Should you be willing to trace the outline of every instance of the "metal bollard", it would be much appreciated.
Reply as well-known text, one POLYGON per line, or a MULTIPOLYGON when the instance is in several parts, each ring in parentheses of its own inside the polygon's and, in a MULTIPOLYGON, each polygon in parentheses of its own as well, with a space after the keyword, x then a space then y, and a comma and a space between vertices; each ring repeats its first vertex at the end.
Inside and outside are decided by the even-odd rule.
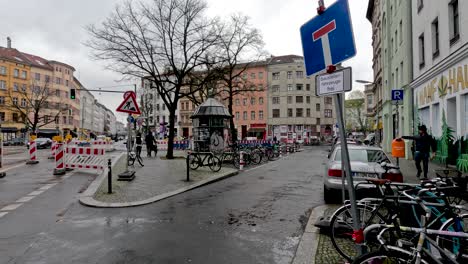
POLYGON ((111 159, 108 159, 108 194, 111 194, 112 192, 112 166, 111 159))
POLYGON ((186 181, 189 182, 190 180, 190 167, 189 160, 190 152, 187 156, 186 161, 186 181))
POLYGON ((239 170, 242 171, 244 167, 245 162, 244 161, 243 157, 244 153, 243 151, 240 151, 239 156, 240 159, 239 164, 239 170))
POLYGON ((282 146, 280 145, 278 145, 279 151, 279 157, 282 158, 282 146))

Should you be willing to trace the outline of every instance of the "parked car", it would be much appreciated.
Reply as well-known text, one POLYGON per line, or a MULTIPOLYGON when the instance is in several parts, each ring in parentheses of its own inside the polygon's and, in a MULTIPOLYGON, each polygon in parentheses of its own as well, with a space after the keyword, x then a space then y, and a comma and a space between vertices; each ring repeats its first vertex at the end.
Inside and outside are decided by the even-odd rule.
MULTIPOLYGON (((37 149, 43 149, 50 148, 52 144, 52 140, 48 138, 39 138, 35 139, 37 149)), ((30 143, 28 141, 28 149, 30 143)))
MULTIPOLYGON (((381 148, 362 145, 355 145, 349 144, 348 149, 352 174, 355 186, 359 182, 364 182, 369 178, 387 179, 396 182, 403 182, 403 175, 397 166, 393 165, 388 157, 381 148)), ((342 196, 342 178, 341 155, 341 146, 337 145, 329 156, 329 160, 325 167, 326 170, 323 178, 324 186, 324 199, 326 203, 333 203, 341 200, 342 196)), ((373 184, 359 184, 359 188, 357 191, 358 198, 360 195, 369 195, 375 187, 373 184)))
POLYGON ((11 139, 3 142, 3 145, 6 146, 20 146, 25 144, 25 139, 23 138, 13 138, 15 139, 11 139))
POLYGON ((368 134, 366 138, 365 138, 363 142, 365 143, 363 144, 370 145, 375 145, 375 133, 372 133, 368 134))
POLYGON ((318 136, 310 136, 309 143, 311 145, 318 145, 320 144, 320 140, 318 136))

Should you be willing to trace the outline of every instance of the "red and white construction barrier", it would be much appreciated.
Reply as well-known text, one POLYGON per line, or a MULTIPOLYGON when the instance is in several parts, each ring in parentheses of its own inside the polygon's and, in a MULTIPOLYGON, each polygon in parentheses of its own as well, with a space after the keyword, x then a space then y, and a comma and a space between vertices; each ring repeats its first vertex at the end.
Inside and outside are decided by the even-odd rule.
POLYGON ((65 165, 65 161, 64 144, 60 143, 56 143, 55 146, 56 146, 55 155, 55 162, 54 175, 61 175, 65 174, 66 170, 65 165))
POLYGON ((94 140, 90 142, 94 148, 98 148, 105 149, 107 151, 114 151, 115 149, 113 145, 115 143, 112 141, 98 140, 94 140))
POLYGON ((27 164, 35 164, 39 163, 39 162, 36 157, 37 147, 35 139, 30 142, 29 150, 29 154, 30 158, 26 163, 27 164))
POLYGON ((57 146, 57 142, 56 141, 52 141, 51 150, 50 157, 49 155, 48 159, 55 159, 55 154, 57 146))
POLYGON ((67 147, 66 152, 65 167, 73 169, 90 169, 103 170, 105 166, 105 159, 104 157, 105 153, 105 149, 100 148, 78 147, 67 147))

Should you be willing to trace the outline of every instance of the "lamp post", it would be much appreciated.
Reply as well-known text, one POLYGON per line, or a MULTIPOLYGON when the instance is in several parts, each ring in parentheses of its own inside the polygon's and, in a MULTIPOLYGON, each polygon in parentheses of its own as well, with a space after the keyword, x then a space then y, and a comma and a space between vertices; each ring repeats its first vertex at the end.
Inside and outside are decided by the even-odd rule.
MULTIPOLYGON (((376 143, 380 144, 382 140, 381 141, 381 136, 382 136, 380 131, 379 124, 380 117, 379 116, 379 112, 382 111, 382 105, 379 105, 378 100, 376 100, 376 104, 377 108, 376 111, 377 111, 376 115, 376 119, 377 129, 379 131, 378 135, 379 133, 378 141, 376 136, 376 143)), ((377 83, 365 80, 357 80, 355 81, 359 83, 366 84, 377 85, 377 83)))

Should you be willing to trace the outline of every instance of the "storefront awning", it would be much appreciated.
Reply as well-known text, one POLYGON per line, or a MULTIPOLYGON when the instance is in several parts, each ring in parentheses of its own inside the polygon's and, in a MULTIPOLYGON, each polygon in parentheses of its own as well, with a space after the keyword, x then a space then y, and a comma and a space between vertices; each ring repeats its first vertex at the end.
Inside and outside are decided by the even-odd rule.
POLYGON ((251 128, 247 131, 250 132, 265 132, 265 128, 251 128))
POLYGON ((19 130, 15 127, 1 127, 2 134, 3 133, 13 133, 18 131, 19 130))

